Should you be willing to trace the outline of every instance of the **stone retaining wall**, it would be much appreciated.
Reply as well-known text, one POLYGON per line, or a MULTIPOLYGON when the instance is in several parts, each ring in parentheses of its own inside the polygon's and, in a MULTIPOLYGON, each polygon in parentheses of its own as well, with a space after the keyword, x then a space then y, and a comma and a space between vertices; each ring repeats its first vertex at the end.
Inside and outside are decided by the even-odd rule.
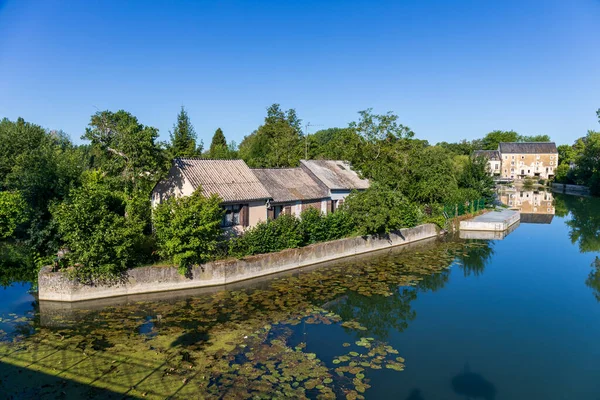
POLYGON ((557 183, 552 183, 552 188, 555 190, 565 193, 575 193, 588 194, 591 192, 590 191, 589 187, 580 185, 567 184, 557 183))
POLYGON ((413 228, 405 229, 387 235, 375 236, 355 237, 315 244, 301 248, 289 249, 280 252, 251 256, 238 260, 224 260, 212 262, 192 268, 190 278, 179 274, 176 267, 147 266, 129 270, 125 282, 109 285, 85 285, 67 278, 64 272, 52 272, 51 267, 45 267, 39 272, 38 287, 39 300, 69 302, 156 292, 223 285, 341 258, 406 244, 437 236, 438 228, 433 224, 425 224, 413 228))

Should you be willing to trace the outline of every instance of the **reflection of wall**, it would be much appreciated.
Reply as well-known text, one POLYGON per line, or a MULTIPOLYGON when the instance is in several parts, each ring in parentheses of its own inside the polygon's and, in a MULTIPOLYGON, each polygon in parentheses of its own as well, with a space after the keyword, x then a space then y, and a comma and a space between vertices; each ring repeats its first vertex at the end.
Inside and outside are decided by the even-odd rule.
POLYGON ((551 192, 541 191, 540 192, 521 190, 515 190, 517 191, 506 192, 502 192, 499 196, 501 202, 506 205, 521 212, 523 214, 546 214, 555 215, 555 209, 553 203, 553 195, 551 192))
POLYGON ((502 178, 515 178, 528 176, 531 177, 536 177, 545 179, 554 176, 554 170, 558 163, 558 154, 502 154, 502 178))

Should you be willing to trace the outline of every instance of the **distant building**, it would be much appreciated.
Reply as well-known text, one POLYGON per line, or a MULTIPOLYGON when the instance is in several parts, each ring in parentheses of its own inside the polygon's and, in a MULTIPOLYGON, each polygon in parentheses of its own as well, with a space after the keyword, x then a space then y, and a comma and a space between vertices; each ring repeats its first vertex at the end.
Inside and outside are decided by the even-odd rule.
POLYGON ((151 201, 153 207, 173 196, 189 196, 200 186, 204 195, 208 196, 215 194, 222 198, 225 211, 222 223, 223 228, 231 228, 238 231, 254 226, 259 222, 267 220, 267 201, 271 198, 270 194, 243 160, 212 160, 179 158, 174 160, 173 164, 166 178, 160 181, 153 190, 151 201))
POLYGON ((550 223, 555 213, 555 208, 553 202, 553 193, 545 191, 521 190, 513 191, 504 191, 499 194, 499 201, 513 209, 518 210, 521 214, 521 223, 550 223))
POLYGON ((273 219, 282 214, 292 215, 299 217, 302 211, 312 207, 317 209, 323 213, 327 213, 330 208, 330 200, 329 189, 320 181, 315 179, 302 168, 282 168, 278 169, 252 169, 252 171, 271 195, 270 207, 268 209, 268 218, 273 219))
POLYGON ((501 176, 501 166, 502 162, 500 152, 497 150, 477 150, 473 152, 473 157, 484 157, 488 162, 489 171, 490 175, 495 176, 501 176))
POLYGON ((340 206, 348 195, 354 190, 364 190, 369 188, 369 181, 360 177, 351 167, 349 163, 345 161, 335 160, 300 160, 300 167, 305 171, 314 179, 321 182, 327 187, 329 196, 331 201, 328 212, 333 212, 340 206))
POLYGON ((500 143, 498 150, 502 159, 501 172, 501 178, 521 179, 528 177, 547 179, 554 177, 556 168, 558 165, 558 152, 555 143, 551 142, 526 142, 522 143, 514 142, 509 143, 500 143))

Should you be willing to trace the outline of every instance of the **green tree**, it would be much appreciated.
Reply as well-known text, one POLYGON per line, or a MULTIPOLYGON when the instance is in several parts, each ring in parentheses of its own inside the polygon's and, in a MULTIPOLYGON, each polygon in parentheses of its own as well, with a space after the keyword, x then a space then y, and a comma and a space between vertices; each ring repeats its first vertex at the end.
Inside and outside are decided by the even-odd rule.
POLYGON ((485 199, 487 203, 491 203, 495 197, 493 189, 494 181, 488 170, 488 161, 483 157, 470 157, 465 164, 465 165, 458 177, 458 186, 462 189, 471 189, 477 193, 477 199, 467 199, 470 200, 476 200, 480 198, 485 199))
POLYGON ((16 192, 0 191, 0 239, 5 239, 13 236, 19 225, 24 224, 27 220, 27 205, 20 192, 16 192))
POLYGON ((141 124, 136 117, 125 111, 121 110, 115 113, 108 111, 99 112, 92 116, 90 124, 82 138, 91 141, 94 155, 94 166, 101 169, 111 176, 120 179, 124 185, 124 189, 129 192, 133 189, 137 189, 147 192, 152 188, 168 164, 161 148, 156 142, 158 135, 158 129, 141 124))
POLYGON ((183 105, 177 117, 177 121, 173 127, 173 131, 169 133, 171 142, 169 148, 169 152, 170 158, 175 158, 179 157, 184 158, 191 158, 199 156, 202 152, 203 145, 201 141, 198 147, 196 145, 197 136, 193 126, 190 121, 188 114, 183 105))
POLYGON ((497 150, 500 142, 515 142, 519 141, 519 134, 516 132, 511 130, 509 131, 494 130, 485 136, 482 141, 483 148, 486 150, 497 150))
POLYGON ((346 198, 343 211, 347 212, 361 235, 370 234, 382 234, 390 232, 397 229, 416 226, 422 221, 423 215, 419 207, 409 201, 400 192, 375 184, 365 191, 352 193, 346 198))
POLYGON ((210 159, 235 159, 237 156, 236 146, 235 142, 232 142, 228 145, 225 137, 221 128, 218 128, 213 136, 210 147, 208 151, 204 156, 210 159))
POLYGON ((542 135, 520 136, 517 141, 524 142, 550 142, 551 140, 549 136, 544 134, 545 135, 542 135))
POLYGON ((294 109, 283 111, 278 104, 274 104, 267 109, 267 115, 263 124, 254 132, 244 138, 239 147, 239 155, 249 166, 257 168, 288 167, 297 166, 304 150, 302 145, 304 137, 301 131, 301 120, 298 118, 294 109))
POLYGON ((147 238, 144 234, 147 224, 146 215, 140 212, 139 202, 148 202, 147 198, 129 199, 122 194, 113 190, 103 173, 99 171, 92 171, 83 175, 83 187, 72 189, 66 201, 55 205, 51 209, 59 233, 63 242, 72 251, 68 256, 72 264, 76 266, 75 275, 85 281, 117 278, 126 270, 147 260, 148 252, 143 252, 147 247, 147 238))
POLYGON ((221 199, 215 195, 208 198, 202 195, 201 189, 197 189, 191 196, 181 197, 172 197, 157 206, 153 213, 153 220, 157 245, 161 256, 170 260, 177 265, 182 273, 186 273, 192 265, 204 263, 214 257, 221 234, 220 224, 223 213, 221 206, 221 199))

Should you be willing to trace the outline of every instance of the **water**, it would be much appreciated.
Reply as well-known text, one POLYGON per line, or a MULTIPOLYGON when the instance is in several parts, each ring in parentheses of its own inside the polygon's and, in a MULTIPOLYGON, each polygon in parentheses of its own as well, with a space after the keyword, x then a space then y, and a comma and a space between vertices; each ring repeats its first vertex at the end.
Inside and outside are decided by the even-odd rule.
POLYGON ((28 284, 16 284, 0 292, 0 312, 4 343, 0 345, 0 396, 20 398, 120 398, 126 396, 145 398, 194 398, 201 394, 207 397, 244 398, 250 395, 302 397, 381 398, 416 400, 455 399, 600 399, 597 361, 600 355, 600 276, 592 265, 600 254, 600 199, 555 195, 554 207, 530 207, 528 220, 500 241, 464 240, 454 237, 410 248, 332 263, 328 267, 306 270, 222 291, 196 291, 172 294, 169 299, 135 298, 69 306, 36 302, 27 292, 28 284))

